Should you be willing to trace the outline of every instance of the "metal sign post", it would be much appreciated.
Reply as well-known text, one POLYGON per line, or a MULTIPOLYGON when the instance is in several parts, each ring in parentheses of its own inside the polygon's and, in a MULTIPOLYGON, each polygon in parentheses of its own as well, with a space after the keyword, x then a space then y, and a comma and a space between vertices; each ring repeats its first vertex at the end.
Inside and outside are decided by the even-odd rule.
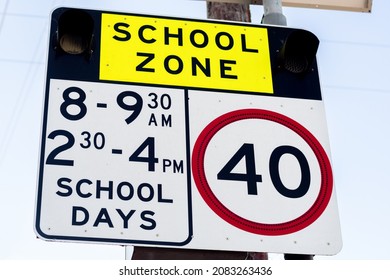
POLYGON ((264 0, 263 3, 264 11, 264 15, 262 21, 262 23, 267 24, 271 24, 275 25, 286 26, 287 22, 286 18, 283 14, 282 9, 282 1, 280 0, 264 0))

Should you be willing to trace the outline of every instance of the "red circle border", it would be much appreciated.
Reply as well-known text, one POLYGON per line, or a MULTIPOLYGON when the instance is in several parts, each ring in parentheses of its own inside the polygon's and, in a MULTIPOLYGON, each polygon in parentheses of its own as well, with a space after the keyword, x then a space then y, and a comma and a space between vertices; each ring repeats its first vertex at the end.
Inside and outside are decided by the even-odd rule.
POLYGON ((200 194, 209 207, 221 218, 232 225, 245 231, 257 234, 272 236, 290 234, 302 230, 310 225, 319 218, 326 208, 331 198, 333 186, 333 175, 330 161, 325 151, 319 142, 307 129, 297 122, 287 116, 271 111, 260 109, 243 109, 230 112, 220 116, 207 125, 201 133, 195 143, 192 155, 192 170, 195 183, 200 194), (247 119, 261 119, 275 122, 284 126, 292 130, 300 136, 310 147, 313 151, 316 157, 320 167, 321 179, 321 184, 319 193, 314 203, 304 214, 297 218, 286 222, 274 224, 267 224, 255 222, 241 217, 231 211, 219 201, 211 189, 207 181, 204 168, 204 160, 207 147, 214 135, 225 126, 237 121, 247 119))

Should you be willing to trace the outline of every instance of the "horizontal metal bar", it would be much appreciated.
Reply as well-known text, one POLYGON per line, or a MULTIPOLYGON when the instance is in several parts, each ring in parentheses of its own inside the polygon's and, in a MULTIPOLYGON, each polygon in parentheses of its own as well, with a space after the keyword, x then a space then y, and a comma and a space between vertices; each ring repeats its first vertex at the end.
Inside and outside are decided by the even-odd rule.
MULTIPOLYGON (((321 9, 339 10, 361 12, 371 12, 372 6, 372 0, 282 0, 283 6, 290 7, 312 8, 321 9)), ((259 5, 263 5, 263 0, 206 0, 212 2, 239 3, 246 4, 259 5)))

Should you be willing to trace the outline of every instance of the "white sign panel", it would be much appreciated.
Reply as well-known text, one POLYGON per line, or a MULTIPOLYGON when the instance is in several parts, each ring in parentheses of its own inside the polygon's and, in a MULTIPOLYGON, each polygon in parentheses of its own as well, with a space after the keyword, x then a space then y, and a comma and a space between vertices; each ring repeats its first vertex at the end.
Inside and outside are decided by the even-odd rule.
POLYGON ((253 246, 272 252, 296 251, 298 247, 301 252, 309 252, 311 248, 315 247, 324 254, 330 254, 334 250, 339 250, 340 242, 339 236, 315 239, 306 238, 315 232, 327 235, 329 228, 339 228, 337 214, 331 166, 328 156, 329 146, 326 133, 320 128, 326 126, 325 119, 318 116, 324 115, 324 109, 321 101, 286 100, 285 98, 242 96, 227 94, 198 93, 190 94, 191 103, 200 104, 204 94, 208 95, 207 106, 189 106, 197 111, 199 123, 193 126, 191 132, 198 136, 194 143, 192 158, 192 169, 194 181, 197 188, 194 198, 201 205, 205 204, 209 207, 197 207, 205 210, 194 216, 194 225, 203 225, 194 227, 195 235, 198 229, 208 228, 220 234, 214 239, 214 235, 207 236, 203 242, 209 242, 210 249, 216 242, 237 249, 245 243, 247 250, 253 246))
POLYGON ((314 254, 336 254, 342 246, 324 111, 315 60, 310 71, 303 76, 274 69, 275 57, 283 39, 293 31, 285 28, 233 24, 66 9, 57 9, 53 15, 52 30, 63 30, 61 24, 66 16, 79 20, 91 19, 94 23, 94 38, 99 42, 92 53, 70 54, 54 48, 50 49, 42 133, 35 227, 37 234, 45 240, 52 240, 200 249, 314 254))
POLYGON ((113 238, 147 242, 156 239, 166 242, 179 244, 187 240, 190 234, 190 196, 187 148, 185 97, 184 90, 82 82, 58 80, 52 79, 50 83, 50 88, 47 118, 47 139, 45 143, 45 174, 43 181, 41 228, 46 234, 60 236, 66 231, 69 236, 85 235, 100 239, 109 236, 113 238), (63 210, 54 215, 52 209, 59 207, 63 210))

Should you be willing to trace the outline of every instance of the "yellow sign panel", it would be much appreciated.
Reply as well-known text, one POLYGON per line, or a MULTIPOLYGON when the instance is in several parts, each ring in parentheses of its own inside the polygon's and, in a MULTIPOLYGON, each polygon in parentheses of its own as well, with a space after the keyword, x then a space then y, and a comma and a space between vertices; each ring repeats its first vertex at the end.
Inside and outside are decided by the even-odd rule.
POLYGON ((262 27, 176 19, 131 15, 126 15, 102 13, 102 19, 101 38, 100 79, 103 80, 199 88, 252 92, 273 93, 272 78, 267 29, 262 27))

